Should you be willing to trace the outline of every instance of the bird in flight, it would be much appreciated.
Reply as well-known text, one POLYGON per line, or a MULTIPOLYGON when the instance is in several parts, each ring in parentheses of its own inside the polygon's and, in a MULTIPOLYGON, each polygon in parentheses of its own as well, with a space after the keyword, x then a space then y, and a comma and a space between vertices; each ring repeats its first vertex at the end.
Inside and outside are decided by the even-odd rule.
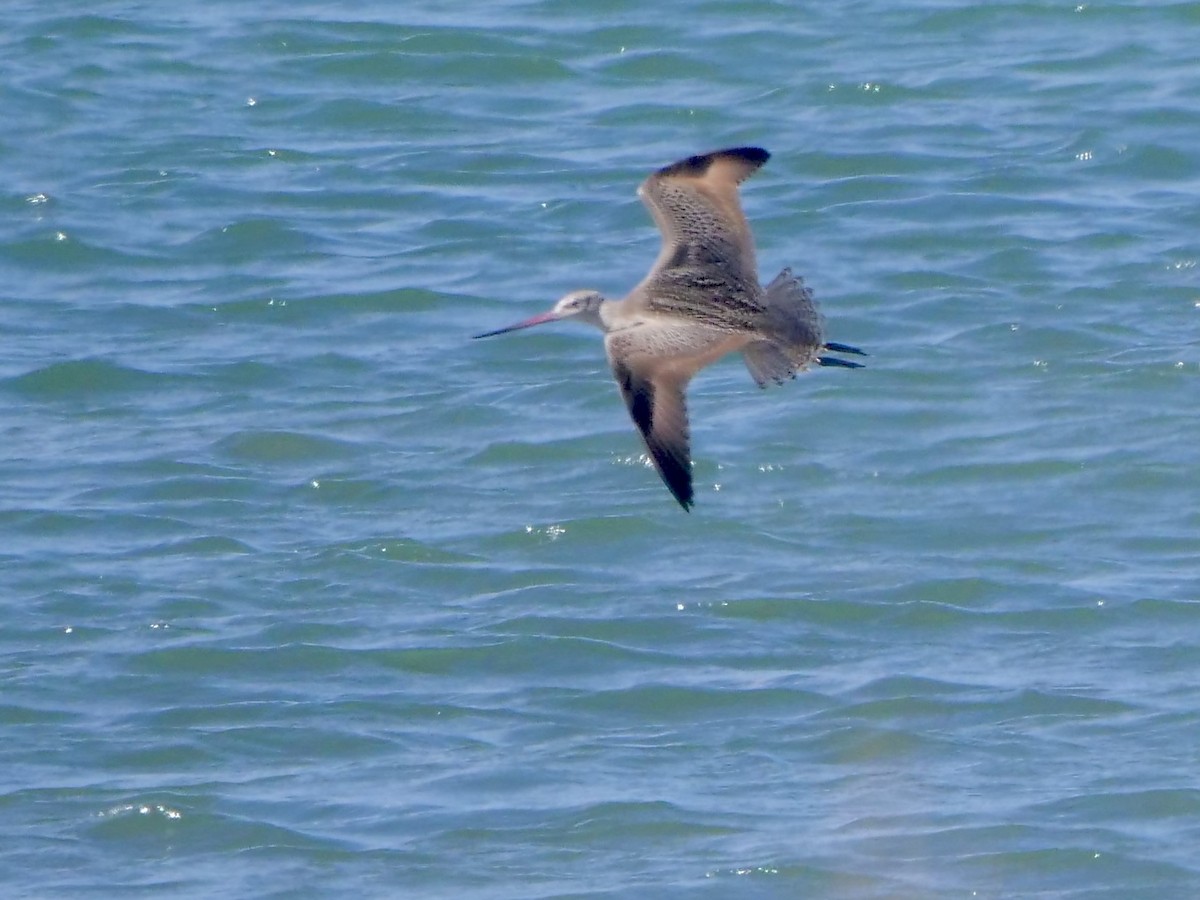
POLYGON ((689 380, 702 368, 728 354, 740 351, 752 377, 760 387, 786 380, 813 365, 859 368, 861 364, 822 353, 865 354, 856 347, 825 341, 823 323, 809 288, 786 267, 764 288, 758 279, 753 237, 739 201, 738 186, 766 162, 771 154, 758 147, 738 147, 692 156, 655 171, 640 185, 638 192, 662 233, 662 248, 648 275, 622 300, 609 300, 593 289, 566 293, 549 312, 474 337, 482 338, 572 317, 598 327, 604 334, 607 357, 622 396, 659 475, 683 510, 690 510, 694 496, 685 390, 689 380))

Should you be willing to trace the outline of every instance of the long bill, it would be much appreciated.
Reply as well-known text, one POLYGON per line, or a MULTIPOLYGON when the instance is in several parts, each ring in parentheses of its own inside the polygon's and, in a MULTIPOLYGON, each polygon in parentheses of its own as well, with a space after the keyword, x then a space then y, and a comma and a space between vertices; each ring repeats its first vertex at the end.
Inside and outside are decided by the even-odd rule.
POLYGON ((545 313, 537 315, 517 323, 496 330, 474 335, 472 339, 477 339, 489 337, 534 326, 540 324, 557 320, 559 317, 553 310, 545 313))

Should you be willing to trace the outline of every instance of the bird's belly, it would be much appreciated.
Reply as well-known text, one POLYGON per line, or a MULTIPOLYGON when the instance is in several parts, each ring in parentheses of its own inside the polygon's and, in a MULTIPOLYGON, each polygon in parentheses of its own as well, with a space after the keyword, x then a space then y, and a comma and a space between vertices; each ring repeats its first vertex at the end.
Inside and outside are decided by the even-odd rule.
POLYGON ((691 352, 685 351, 680 356, 678 361, 682 364, 691 364, 693 372, 708 365, 729 354, 741 351, 750 341, 749 336, 740 334, 718 333, 702 346, 695 348, 691 352))
POLYGON ((751 335, 686 323, 655 323, 637 325, 610 335, 611 347, 617 357, 639 357, 654 368, 687 378, 706 366, 728 354, 741 351, 753 339, 751 335))

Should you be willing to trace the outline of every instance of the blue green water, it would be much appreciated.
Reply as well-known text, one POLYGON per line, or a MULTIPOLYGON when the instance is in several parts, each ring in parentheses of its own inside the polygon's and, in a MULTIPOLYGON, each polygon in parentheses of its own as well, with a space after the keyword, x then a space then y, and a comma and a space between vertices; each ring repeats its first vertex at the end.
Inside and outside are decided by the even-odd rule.
POLYGON ((514 898, 1187 898, 1200 896, 1200 339, 1200 6, 1194 3, 700 2, 508 0, 486 4, 7 4, 0 42, 0 336, 0 894, 6 897, 147 896, 514 898), (633 190, 649 170, 687 154, 737 144, 765 145, 774 158, 743 190, 765 279, 787 264, 804 274, 827 314, 830 337, 870 351, 867 370, 819 370, 762 392, 735 359, 704 371, 690 392, 698 506, 684 515, 646 465, 593 331, 565 324, 476 343, 468 335, 538 312, 574 287, 626 292, 655 258, 659 237, 633 190))

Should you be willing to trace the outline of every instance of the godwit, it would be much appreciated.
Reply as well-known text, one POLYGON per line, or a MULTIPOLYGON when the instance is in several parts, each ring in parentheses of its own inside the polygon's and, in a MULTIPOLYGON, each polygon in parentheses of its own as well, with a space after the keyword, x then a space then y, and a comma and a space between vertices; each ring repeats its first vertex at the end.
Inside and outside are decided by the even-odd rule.
POLYGON ((515 324, 474 336, 478 339, 573 316, 604 331, 606 353, 622 395, 660 476, 682 508, 689 511, 694 499, 685 398, 686 384, 697 371, 727 354, 740 351, 753 378, 762 388, 772 381, 780 383, 813 364, 858 368, 858 363, 820 355, 820 350, 866 355, 856 347, 824 341, 822 319, 804 282, 785 267, 764 289, 759 282, 752 234, 739 202, 738 185, 766 162, 770 153, 758 147, 738 147, 690 157, 655 171, 637 190, 662 232, 662 249, 648 275, 621 301, 610 300, 593 290, 574 291, 561 298, 550 311, 515 324))

